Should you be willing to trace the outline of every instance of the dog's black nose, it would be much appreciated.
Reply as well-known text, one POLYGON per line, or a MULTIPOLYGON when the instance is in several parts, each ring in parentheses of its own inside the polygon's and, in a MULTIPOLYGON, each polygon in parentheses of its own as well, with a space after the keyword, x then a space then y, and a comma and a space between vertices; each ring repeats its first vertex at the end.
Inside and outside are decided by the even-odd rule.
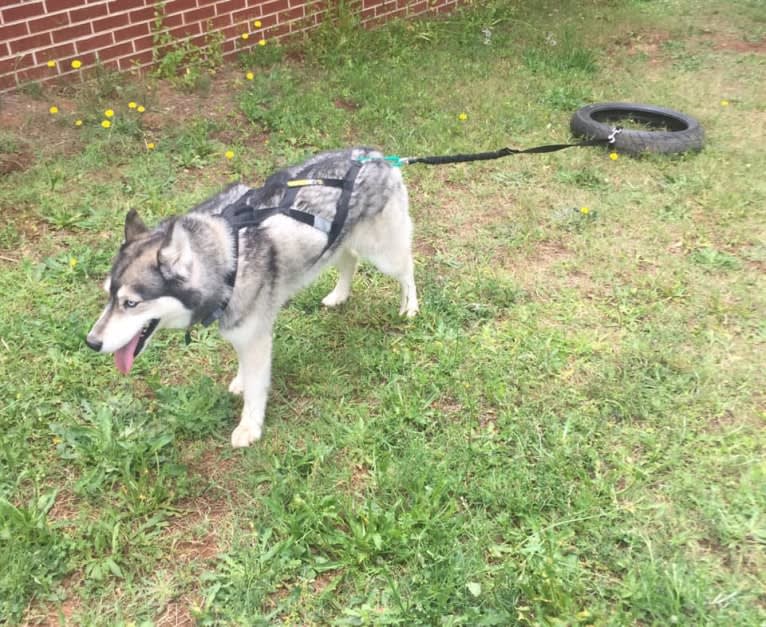
POLYGON ((92 349, 97 352, 101 350, 103 343, 102 341, 92 339, 89 334, 85 340, 86 344, 92 349))

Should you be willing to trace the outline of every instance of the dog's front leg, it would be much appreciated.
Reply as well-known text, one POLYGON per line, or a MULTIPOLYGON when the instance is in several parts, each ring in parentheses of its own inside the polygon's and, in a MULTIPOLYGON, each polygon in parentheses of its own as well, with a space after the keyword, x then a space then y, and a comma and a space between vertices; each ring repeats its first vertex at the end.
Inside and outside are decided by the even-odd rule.
POLYGON ((231 441, 233 447, 246 447, 261 437, 270 380, 271 364, 272 337, 270 332, 255 335, 248 338, 239 337, 235 334, 229 338, 233 343, 239 359, 239 368, 237 378, 241 384, 244 397, 244 405, 240 422, 232 434, 231 441))

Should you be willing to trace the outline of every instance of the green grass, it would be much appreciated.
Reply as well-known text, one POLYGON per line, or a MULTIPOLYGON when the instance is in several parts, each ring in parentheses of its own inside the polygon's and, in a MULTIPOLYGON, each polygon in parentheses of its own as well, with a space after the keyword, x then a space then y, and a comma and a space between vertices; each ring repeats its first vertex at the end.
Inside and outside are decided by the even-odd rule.
POLYGON ((6 622, 89 624, 323 624, 760 625, 766 621, 766 467, 764 456, 766 189, 760 127, 766 102, 764 46, 766 12, 758 1, 674 0, 658 3, 626 1, 588 3, 485 3, 439 19, 397 23, 373 32, 362 31, 344 14, 299 47, 256 49, 217 78, 205 95, 105 75, 93 84, 25 99, 0 134, 2 161, 22 164, 0 178, 0 382, 0 614, 6 622), (276 168, 319 150, 354 144, 378 145, 391 155, 439 154, 568 141, 569 114, 584 103, 611 100, 647 102, 683 110, 699 118, 708 134, 705 151, 690 156, 611 159, 601 150, 585 149, 466 165, 405 168, 412 206, 421 315, 409 322, 397 317, 398 287, 366 266, 356 276, 353 300, 336 312, 318 305, 334 279, 326 275, 291 302, 278 318, 271 394, 263 440, 248 450, 232 450, 227 443, 242 403, 225 392, 236 366, 233 352, 212 329, 197 329, 189 347, 179 334, 160 334, 126 379, 82 341, 103 303, 100 284, 122 236, 124 213, 136 206, 149 223, 185 210, 231 179, 260 181, 276 168), (118 112, 111 130, 98 125, 107 106, 118 112), (146 117, 130 116, 130 99, 147 103, 146 117))

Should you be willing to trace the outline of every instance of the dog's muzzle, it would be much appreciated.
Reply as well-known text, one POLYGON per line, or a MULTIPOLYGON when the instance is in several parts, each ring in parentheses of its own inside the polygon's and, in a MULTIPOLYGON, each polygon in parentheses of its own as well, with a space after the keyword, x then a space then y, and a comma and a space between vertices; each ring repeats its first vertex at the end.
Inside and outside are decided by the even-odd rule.
POLYGON ((90 333, 86 337, 85 342, 88 347, 97 352, 100 352, 103 345, 103 342, 100 340, 92 337, 90 333))

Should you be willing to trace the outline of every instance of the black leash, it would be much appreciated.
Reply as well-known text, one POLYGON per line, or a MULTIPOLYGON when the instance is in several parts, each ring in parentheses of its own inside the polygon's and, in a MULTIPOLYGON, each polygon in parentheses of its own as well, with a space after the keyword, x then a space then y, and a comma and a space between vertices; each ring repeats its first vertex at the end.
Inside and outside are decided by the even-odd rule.
MULTIPOLYGON (((543 145, 525 149, 520 149, 505 147, 495 151, 452 155, 416 157, 408 157, 388 156, 383 159, 397 167, 414 164, 440 165, 497 159, 518 154, 537 154, 550 153, 569 148, 576 147, 613 146, 617 135, 622 132, 622 127, 613 127, 612 131, 607 138, 591 139, 573 143, 543 145)), ((361 162, 377 160, 373 157, 362 157, 361 162)))
POLYGON ((444 156, 434 156, 405 158, 405 164, 416 164, 420 163, 430 165, 438 165, 487 160, 491 160, 518 154, 538 154, 554 152, 572 147, 580 147, 604 145, 612 143, 607 139, 595 139, 576 143, 544 145, 526 149, 517 149, 506 147, 496 151, 468 154, 460 154, 444 156))

